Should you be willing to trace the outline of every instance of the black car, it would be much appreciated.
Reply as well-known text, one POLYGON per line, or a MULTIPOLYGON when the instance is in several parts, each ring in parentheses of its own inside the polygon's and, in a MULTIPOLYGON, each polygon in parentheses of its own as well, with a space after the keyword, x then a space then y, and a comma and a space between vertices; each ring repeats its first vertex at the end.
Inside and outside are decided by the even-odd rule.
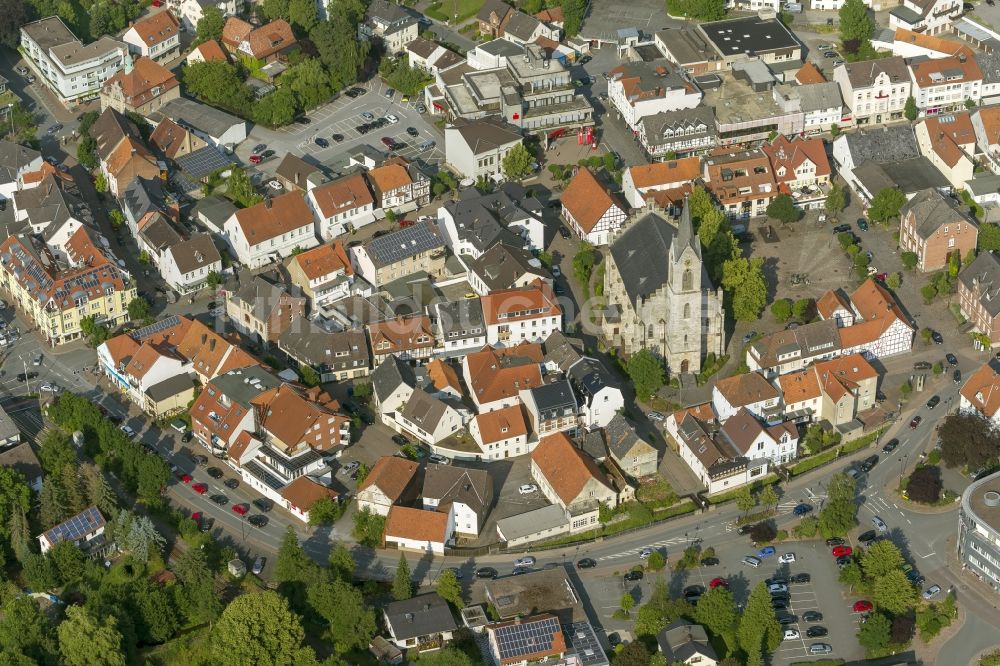
POLYGON ((225 506, 229 501, 227 496, 221 494, 211 495, 211 501, 221 506, 225 506))
POLYGON ((353 88, 344 92, 344 95, 350 98, 357 98, 360 94, 357 88, 353 88))
POLYGON ((841 224, 833 227, 832 231, 836 234, 849 232, 851 230, 851 226, 848 224, 841 224))
POLYGON ((211 467, 207 469, 207 474, 214 479, 218 479, 223 477, 224 473, 219 469, 215 467, 211 467))
POLYGON ((329 147, 329 142, 325 139, 321 137, 318 137, 314 140, 316 145, 324 149, 329 147))
POLYGON ((227 488, 234 489, 239 486, 239 481, 234 478, 230 478, 225 481, 224 484, 227 488))
POLYGON ((790 613, 784 612, 780 612, 775 614, 777 621, 782 625, 794 624, 798 621, 797 617, 790 613))
POLYGON ((825 627, 819 626, 814 626, 809 628, 806 632, 806 636, 810 638, 814 638, 823 637, 827 635, 828 631, 825 627))
POLYGON ((496 569, 491 567, 481 567, 475 571, 476 578, 495 579, 498 577, 498 573, 496 569))
POLYGON ((397 434, 392 436, 392 441, 398 445, 403 446, 409 444, 408 439, 402 435, 397 434))
POLYGON ((745 535, 749 533, 752 529, 752 525, 743 525, 738 528, 738 534, 741 535, 745 535))
POLYGON ((822 621, 823 617, 822 613, 818 611, 806 611, 802 617, 803 621, 812 623, 822 621))
POLYGON ((19 373, 17 376, 17 381, 24 382, 28 380, 36 378, 39 374, 36 372, 30 372, 26 373, 19 373))
POLYGON ((559 233, 561 237, 565 239, 570 239, 571 235, 570 231, 565 227, 560 225, 559 229, 559 233))
POLYGON ((515 567, 512 572, 512 575, 516 576, 536 571, 530 567, 515 567))
POLYGON ((597 566, 596 560, 589 558, 583 558, 577 562, 577 568, 582 569, 586 569, 593 568, 597 566))
POLYGON ((642 571, 628 571, 623 577, 625 581, 637 581, 642 580, 644 575, 642 571))
POLYGON ((607 635, 609 646, 613 649, 617 647, 617 646, 621 644, 621 640, 620 635, 616 632, 614 632, 607 635))
POLYGON ((419 131, 416 128, 412 127, 407 127, 406 129, 406 133, 411 136, 415 137, 419 135, 419 131))
POLYGON ((261 144, 257 144, 252 150, 252 153, 259 154, 260 154, 267 149, 267 148, 266 144, 260 143, 261 144))
POLYGON ((884 445, 882 449, 884 453, 891 453, 894 449, 898 447, 899 443, 898 439, 893 438, 884 445))
POLYGON ((267 517, 259 514, 255 514, 248 517, 247 520, 250 524, 256 527, 263 527, 267 525, 269 521, 267 517))
POLYGON ((207 464, 208 460, 207 456, 199 454, 191 454, 188 458, 198 466, 203 466, 207 464))
POLYGON ((930 370, 932 367, 932 363, 925 361, 918 361, 913 364, 913 368, 918 371, 923 370, 930 370))
POLYGON ((205 533, 210 532, 214 524, 214 520, 210 518, 203 518, 200 523, 199 527, 201 532, 205 533))
POLYGON ((960 370, 956 368, 953 373, 953 382, 956 384, 960 384, 962 380, 962 374, 960 370))
POLYGON ((701 565, 707 567, 716 566, 720 564, 720 559, 713 557, 708 557, 701 560, 701 565))
POLYGON ((263 160, 265 160, 275 156, 276 152, 274 150, 268 149, 261 153, 260 156, 263 160))
POLYGON ((957 366, 958 362, 957 357, 951 353, 947 353, 945 357, 949 365, 953 366, 957 366))
POLYGON ((705 593, 705 589, 704 586, 698 585, 692 585, 685 588, 683 592, 685 596, 701 595, 705 593))
POLYGON ((866 547, 877 539, 877 534, 875 530, 868 530, 860 535, 858 538, 860 544, 866 547))
POLYGON ((932 331, 931 336, 932 341, 936 344, 943 344, 943 338, 940 333, 936 331, 932 331))
POLYGON ((839 568, 845 566, 852 561, 851 556, 846 555, 836 558, 836 562, 839 568))
POLYGON ((837 537, 827 538, 825 543, 829 547, 833 547, 837 546, 844 545, 845 541, 843 538, 837 537))
POLYGON ((252 501, 253 505, 263 512, 269 512, 273 506, 273 502, 265 498, 259 498, 252 501))
POLYGON ((192 431, 185 431, 185 433, 183 434, 181 439, 182 443, 187 443, 191 441, 193 437, 193 435, 192 431))
POLYGON ((769 587, 772 585, 787 585, 788 581, 783 578, 769 578, 765 580, 765 584, 769 587))
POLYGON ((331 138, 334 142, 339 143, 343 141, 345 137, 341 134, 337 133, 331 135, 331 138))
POLYGON ((867 473, 876 466, 879 461, 878 455, 872 455, 867 458, 861 463, 860 468, 863 473, 867 473))
POLYGON ((810 574, 806 573, 798 573, 800 574, 795 574, 790 577, 790 581, 793 583, 800 584, 808 583, 812 580, 810 574))
POLYGON ((939 396, 935 395, 930 398, 926 403, 926 407, 930 410, 934 409, 940 402, 939 396))
POLYGON ((911 429, 915 429, 919 426, 922 421, 922 416, 918 415, 910 420, 909 426, 911 429))

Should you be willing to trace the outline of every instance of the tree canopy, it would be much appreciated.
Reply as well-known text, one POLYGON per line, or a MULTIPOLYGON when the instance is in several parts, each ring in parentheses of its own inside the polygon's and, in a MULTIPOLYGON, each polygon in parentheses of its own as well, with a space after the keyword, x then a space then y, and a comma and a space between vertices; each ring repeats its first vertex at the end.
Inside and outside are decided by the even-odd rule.
POLYGON ((701 21, 714 21, 724 18, 726 14, 726 4, 724 0, 667 0, 667 11, 671 16, 684 17, 701 21))
POLYGON ((770 217, 778 220, 785 224, 789 224, 798 221, 802 216, 802 211, 797 208, 791 198, 786 194, 782 193, 774 197, 767 207, 766 214, 770 217))
POLYGON ((902 207, 906 202, 906 197, 899 189, 886 187, 879 191, 872 199, 868 212, 868 216, 874 223, 885 224, 890 220, 899 216, 900 211, 902 207))
POLYGON ((211 5, 203 9, 202 16, 199 20, 196 27, 196 42, 200 43, 211 40, 220 40, 225 22, 222 12, 217 6, 211 5))
POLYGON ((723 265, 722 287, 730 294, 733 316, 739 321, 757 321, 767 302, 767 283, 763 273, 763 258, 759 257, 747 258, 740 257, 728 260, 723 265))
POLYGON ((855 481, 843 473, 838 473, 831 476, 827 484, 827 500, 819 514, 819 523, 821 532, 826 539, 835 536, 844 536, 857 522, 856 518, 857 506, 855 502, 855 481))
POLYGON ((647 349, 641 349, 629 357, 625 367, 626 372, 633 384, 637 397, 644 402, 649 400, 656 391, 663 386, 665 373, 661 360, 657 358, 647 349))
POLYGON ((268 664, 291 666, 298 664, 298 660, 316 661, 311 649, 302 645, 305 634, 299 617, 290 610, 287 600, 275 592, 268 592, 243 594, 234 599, 225 609, 213 629, 212 651, 215 662, 221 666, 245 666, 249 664, 268 664))
POLYGON ((947 467, 958 467, 967 466, 971 469, 977 469, 996 459, 1000 453, 1000 433, 986 420, 974 414, 958 413, 948 415, 943 421, 938 432, 941 443, 941 458, 947 467))
POLYGON ((841 40, 846 50, 851 53, 857 53, 864 44, 870 44, 870 40, 873 30, 873 23, 868 13, 868 9, 862 0, 846 0, 839 10, 839 23, 841 40))
POLYGON ((521 180, 532 173, 533 157, 522 142, 514 146, 504 157, 502 161, 502 165, 503 171, 506 177, 511 180, 521 180))

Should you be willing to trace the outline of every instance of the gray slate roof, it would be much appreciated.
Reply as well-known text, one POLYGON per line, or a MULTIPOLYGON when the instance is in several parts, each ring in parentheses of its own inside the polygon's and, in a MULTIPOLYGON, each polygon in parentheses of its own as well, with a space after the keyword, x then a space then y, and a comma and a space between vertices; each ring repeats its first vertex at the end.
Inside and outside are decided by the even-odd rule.
POLYGON ((192 217, 204 217, 221 230, 226 222, 237 210, 236 206, 231 202, 223 197, 216 195, 209 195, 196 203, 192 209, 192 217))
POLYGON ((485 284, 490 292, 513 287, 517 279, 528 273, 544 278, 549 278, 547 273, 538 260, 528 250, 499 243, 490 248, 477 259, 467 256, 461 257, 468 269, 476 274, 485 284))
POLYGON ((401 415, 408 421, 417 425, 428 433, 433 433, 449 407, 443 401, 423 391, 414 391, 401 409, 401 415))
POLYGON ((157 214, 139 233, 143 240, 158 253, 170 248, 178 243, 182 240, 180 235, 173 227, 168 219, 161 214, 157 214))
POLYGON ((545 362, 556 364, 563 373, 568 372, 572 366, 583 358, 582 352, 583 348, 582 341, 574 338, 570 338, 560 331, 554 331, 544 342, 545 362))
POLYGON ((394 355, 390 355, 373 371, 371 376, 373 389, 376 397, 380 403, 390 396, 401 383, 411 387, 416 387, 416 379, 412 367, 394 355))
POLYGON ((678 619, 671 623, 656 636, 661 651, 665 656, 668 664, 685 663, 694 656, 700 655, 713 662, 718 661, 718 656, 708 640, 707 634, 703 626, 678 619))
POLYGON ((637 435, 634 424, 630 423, 622 414, 616 414, 605 428, 605 439, 608 449, 617 460, 623 460, 631 454, 636 447, 643 448, 642 453, 656 452, 654 448, 637 435))
POLYGON ((205 233, 193 234, 190 239, 181 241, 171 246, 170 252, 178 269, 182 274, 221 262, 221 256, 213 241, 211 234, 205 233))
POLYGON ((896 56, 874 60, 842 64, 846 69, 847 76, 852 88, 867 87, 872 86, 876 78, 883 73, 887 74, 893 82, 906 82, 910 80, 908 68, 903 57, 896 56))
POLYGON ((901 218, 911 213, 914 215, 918 235, 925 240, 931 236, 943 225, 965 222, 977 226, 979 226, 956 200, 946 196, 936 189, 927 189, 917 194, 904 205, 900 212, 901 218))
POLYGON ((577 403, 570 383, 566 380, 562 380, 540 386, 529 390, 538 410, 539 418, 544 421, 551 420, 570 413, 575 414, 577 410, 577 403))
POLYGON ((502 39, 496 39, 477 46, 476 48, 494 56, 511 58, 525 53, 525 48, 508 40, 502 39))
POLYGON ((812 322, 790 330, 779 331, 762 337, 750 344, 760 359, 759 364, 765 368, 772 367, 778 364, 777 356, 799 350, 802 357, 809 357, 840 348, 840 340, 836 320, 830 319, 812 322))
POLYGON ((877 127, 872 129, 859 131, 844 135, 855 165, 859 165, 869 160, 880 164, 905 160, 921 156, 912 127, 908 124, 885 127, 877 127))
POLYGON ((671 255, 671 247, 678 233, 673 226, 657 214, 650 212, 626 228, 611 244, 610 251, 629 299, 635 306, 642 299, 649 296, 666 283, 668 276, 668 260, 671 255))
POLYGON ((977 63, 979 64, 983 78, 982 85, 986 85, 1000 83, 1000 50, 995 48, 989 52, 983 52, 977 51, 975 55, 977 63))
POLYGON ((0 406, 0 440, 7 440, 20 435, 20 430, 14 421, 2 406, 0 406))
POLYGON ((248 409, 250 400, 267 390, 276 388, 281 384, 280 380, 262 366, 249 366, 245 368, 230 371, 223 375, 216 377, 210 381, 216 388, 228 397, 230 401, 239 403, 248 409))
POLYGON ((897 187, 907 195, 928 188, 943 188, 949 185, 943 174, 931 163, 927 157, 920 156, 891 163, 878 163, 871 161, 862 164, 854 170, 854 174, 871 192, 876 193, 885 187, 897 187))
POLYGON ((279 347, 299 360, 321 371, 325 369, 336 371, 370 367, 371 362, 366 335, 362 329, 350 329, 338 332, 328 331, 307 320, 300 320, 300 325, 291 327, 280 335, 278 342, 279 347))
POLYGON ((643 132, 649 145, 653 146, 673 143, 677 141, 690 141, 699 140, 709 136, 713 137, 717 135, 715 108, 708 106, 699 106, 694 108, 660 113, 642 118, 643 132), (678 130, 689 130, 693 131, 676 137, 678 130), (666 130, 671 130, 675 136, 667 137, 663 136, 666 130))
POLYGON ((36 455, 28 442, 23 442, 0 452, 0 467, 8 467, 22 474, 29 485, 44 474, 42 468, 36 455))
POLYGON ((987 251, 979 254, 974 261, 959 274, 959 278, 965 288, 974 293, 977 287, 980 291, 979 302, 990 315, 994 317, 1000 314, 1000 254, 992 251, 987 251))
POLYGON ((538 19, 523 12, 515 10, 504 29, 505 34, 509 34, 524 41, 530 40, 534 32, 541 24, 538 19))
POLYGON ((425 469, 422 496, 428 499, 438 500, 438 510, 449 503, 456 502, 464 504, 474 511, 481 521, 487 515, 493 500, 493 484, 489 472, 452 465, 427 464, 425 469))
POLYGON ((820 111, 842 105, 842 99, 839 85, 835 82, 825 82, 800 86, 796 87, 800 100, 800 107, 803 112, 820 111))
POLYGON ((477 120, 468 120, 459 118, 453 124, 452 129, 456 130, 475 155, 494 150, 498 147, 521 141, 523 137, 517 129, 497 118, 488 118, 477 120))
POLYGON ((538 533, 566 524, 568 520, 564 509, 557 505, 551 505, 538 509, 497 520, 497 529, 507 540, 512 540, 538 533))
POLYGON ((127 186, 120 200, 130 216, 137 221, 147 213, 155 211, 166 212, 167 208, 165 193, 160 179, 154 179, 134 178, 127 186))
POLYGON ((181 393, 194 387, 194 381, 192 377, 186 373, 173 376, 151 386, 146 390, 146 394, 153 400, 158 402, 181 393))
POLYGON ((0 175, 0 182, 12 182, 16 180, 19 170, 41 157, 40 152, 13 142, 5 140, 0 140, 0 175))
POLYGON ((615 379, 604 365, 594 358, 585 357, 579 362, 573 365, 567 373, 573 387, 584 403, 589 404, 593 398, 598 392, 607 387, 615 388, 615 379))
POLYGON ((456 630, 457 626, 447 603, 435 592, 387 604, 383 609, 386 619, 391 626, 396 639, 401 641, 425 635, 456 630))
POLYGON ((25 212, 32 225, 44 225, 49 234, 54 233, 72 216, 81 221, 90 219, 90 212, 83 201, 67 191, 62 182, 49 173, 37 187, 15 191, 14 200, 18 210, 25 212))
POLYGON ((458 333, 456 339, 467 337, 483 336, 486 332, 481 302, 480 298, 464 299, 439 303, 437 310, 437 320, 435 321, 442 339, 448 341, 450 333, 458 333))
POLYGON ((185 98, 181 97, 170 100, 157 112, 151 117, 158 122, 164 117, 170 118, 182 126, 197 129, 212 137, 218 138, 235 125, 246 124, 244 120, 216 108, 185 98))

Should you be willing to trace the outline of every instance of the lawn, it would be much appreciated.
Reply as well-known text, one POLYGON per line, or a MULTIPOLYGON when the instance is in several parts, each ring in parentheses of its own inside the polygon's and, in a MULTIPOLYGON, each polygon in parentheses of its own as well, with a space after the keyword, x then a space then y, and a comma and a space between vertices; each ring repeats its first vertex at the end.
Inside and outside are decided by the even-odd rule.
POLYGON ((476 15, 484 4, 484 0, 444 0, 444 2, 436 2, 429 6, 425 13, 432 18, 444 22, 451 21, 457 12, 457 23, 460 23, 476 15))

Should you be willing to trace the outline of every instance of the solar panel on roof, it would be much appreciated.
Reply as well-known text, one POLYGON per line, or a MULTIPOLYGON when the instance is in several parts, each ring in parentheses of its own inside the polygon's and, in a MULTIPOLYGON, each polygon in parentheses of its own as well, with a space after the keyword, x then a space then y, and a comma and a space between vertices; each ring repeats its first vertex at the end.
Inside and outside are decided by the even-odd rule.
POLYGON ((96 507, 90 507, 79 514, 54 527, 46 533, 47 539, 53 546, 64 541, 75 541, 94 531, 104 524, 104 520, 96 507))
POLYGON ((367 247, 369 254, 384 264, 391 264, 411 256, 442 246, 442 241, 428 222, 411 226, 372 240, 367 247))
POLYGON ((207 146, 187 155, 177 157, 175 161, 181 170, 185 171, 189 176, 199 179, 204 177, 221 168, 227 167, 234 162, 212 146, 207 146))
POLYGON ((133 334, 133 338, 137 340, 142 340, 150 336, 177 325, 179 322, 179 317, 176 315, 172 315, 147 326, 136 330, 133 334))
POLYGON ((553 617, 508 625, 495 630, 496 640, 501 659, 504 660, 531 655, 551 649, 555 637, 560 630, 558 620, 553 617))

